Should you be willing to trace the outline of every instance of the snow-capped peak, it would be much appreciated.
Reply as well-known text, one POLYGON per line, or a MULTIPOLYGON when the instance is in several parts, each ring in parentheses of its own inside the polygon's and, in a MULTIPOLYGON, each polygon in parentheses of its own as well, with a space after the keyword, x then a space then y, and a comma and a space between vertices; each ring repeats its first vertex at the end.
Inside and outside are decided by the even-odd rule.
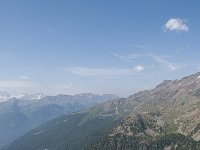
POLYGON ((44 98, 46 95, 41 93, 31 94, 25 94, 27 93, 23 94, 11 94, 7 92, 1 92, 0 90, 0 102, 6 101, 13 98, 27 100, 36 100, 44 98))

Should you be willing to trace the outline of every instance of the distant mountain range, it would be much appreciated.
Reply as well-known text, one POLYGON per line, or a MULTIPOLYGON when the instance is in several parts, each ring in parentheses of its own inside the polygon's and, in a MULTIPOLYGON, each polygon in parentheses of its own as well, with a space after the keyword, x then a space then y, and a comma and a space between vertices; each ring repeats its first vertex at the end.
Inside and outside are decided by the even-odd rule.
POLYGON ((0 91, 0 102, 6 101, 11 99, 14 98, 26 100, 40 99, 45 97, 46 95, 42 93, 28 94, 27 93, 21 94, 11 94, 7 92, 3 91, 0 91))
POLYGON ((101 95, 97 95, 88 93, 73 95, 62 95, 62 94, 55 96, 46 96, 43 94, 24 94, 20 96, 13 96, 6 92, 0 92, 0 100, 1 98, 0 105, 0 147, 4 146, 23 135, 26 132, 43 123, 59 116, 68 114, 74 112, 80 111, 91 107, 108 100, 118 99, 119 97, 116 95, 109 94, 101 95))
POLYGON ((52 120, 34 129, 15 141, 5 149, 9 150, 75 150, 79 149, 96 150, 173 150, 177 149, 184 150, 196 150, 200 149, 200 73, 197 73, 190 76, 182 78, 181 80, 168 80, 164 81, 153 89, 137 93, 127 98, 123 98, 113 101, 108 101, 87 110, 62 116, 52 120))

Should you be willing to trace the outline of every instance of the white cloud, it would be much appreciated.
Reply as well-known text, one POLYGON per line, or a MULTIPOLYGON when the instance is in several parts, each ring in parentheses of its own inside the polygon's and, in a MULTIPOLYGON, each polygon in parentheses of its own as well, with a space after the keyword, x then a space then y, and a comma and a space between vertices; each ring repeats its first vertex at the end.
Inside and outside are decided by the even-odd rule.
POLYGON ((140 72, 144 70, 144 67, 141 65, 137 65, 139 66, 134 67, 134 69, 136 72, 140 72))
POLYGON ((177 32, 185 31, 189 31, 189 27, 187 26, 186 21, 179 18, 173 18, 169 19, 165 25, 164 24, 164 28, 163 26, 165 32, 168 31, 179 31, 177 32))
POLYGON ((71 73, 75 75, 84 76, 125 76, 132 75, 137 72, 140 72, 144 70, 144 67, 140 65, 135 67, 134 68, 134 69, 129 68, 125 69, 111 68, 96 68, 80 67, 71 67, 67 69, 64 69, 71 73))

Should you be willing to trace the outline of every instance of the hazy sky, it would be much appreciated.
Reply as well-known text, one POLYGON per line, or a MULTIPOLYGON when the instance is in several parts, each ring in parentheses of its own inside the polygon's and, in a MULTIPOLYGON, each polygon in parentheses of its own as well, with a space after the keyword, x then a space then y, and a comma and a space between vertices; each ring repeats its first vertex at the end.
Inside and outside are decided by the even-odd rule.
POLYGON ((44 92, 48 94, 55 94, 59 93, 70 94, 86 92, 99 93, 115 93, 121 96, 127 96, 137 91, 151 88, 163 80, 168 79, 176 79, 199 71, 200 67, 200 17, 199 0, 0 0, 0 90, 4 90, 18 92, 44 92))

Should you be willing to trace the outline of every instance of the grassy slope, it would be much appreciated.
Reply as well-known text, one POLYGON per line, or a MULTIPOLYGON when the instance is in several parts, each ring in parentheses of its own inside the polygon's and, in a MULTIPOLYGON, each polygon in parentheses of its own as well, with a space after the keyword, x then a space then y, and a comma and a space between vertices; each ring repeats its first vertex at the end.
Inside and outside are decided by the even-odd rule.
POLYGON ((107 131, 113 127, 120 120, 118 120, 113 117, 108 117, 104 118, 100 117, 92 118, 81 124, 81 120, 88 114, 84 113, 77 113, 75 114, 60 117, 49 122, 33 130, 18 140, 13 143, 8 149, 9 150, 17 150, 21 149, 26 150, 38 150, 42 149, 55 150, 65 150, 63 149, 74 150, 81 149, 87 145, 92 143, 98 140, 103 137, 107 131))

